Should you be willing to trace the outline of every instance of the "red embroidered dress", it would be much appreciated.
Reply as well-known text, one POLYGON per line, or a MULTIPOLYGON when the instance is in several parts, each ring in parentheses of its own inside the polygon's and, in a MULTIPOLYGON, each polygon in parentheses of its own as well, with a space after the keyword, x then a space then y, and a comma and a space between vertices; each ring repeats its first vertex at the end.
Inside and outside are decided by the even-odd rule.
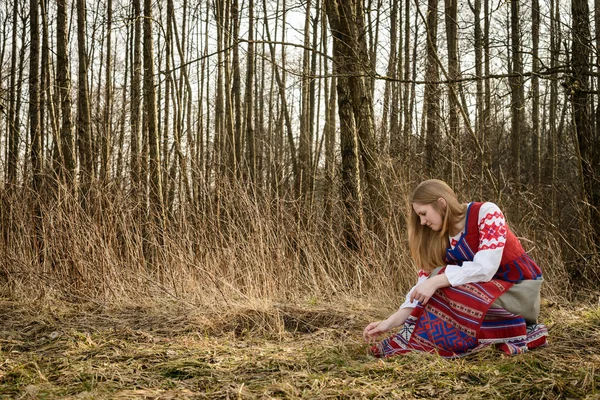
MULTIPOLYGON (((387 357, 412 351, 436 352, 445 357, 454 357, 468 354, 489 345, 494 344, 510 355, 546 344, 547 329, 541 323, 527 326, 523 317, 511 313, 502 308, 490 307, 495 300, 510 289, 515 283, 527 279, 541 279, 541 270, 524 250, 518 240, 508 227, 500 210, 492 203, 471 203, 468 208, 465 229, 460 237, 451 238, 451 247, 447 249, 446 261, 449 265, 440 272, 446 274, 452 286, 437 290, 427 304, 405 302, 401 308, 414 307, 413 311, 397 334, 375 345, 371 350, 376 357, 387 357)), ((427 278, 426 274, 420 271, 418 284, 427 278)))

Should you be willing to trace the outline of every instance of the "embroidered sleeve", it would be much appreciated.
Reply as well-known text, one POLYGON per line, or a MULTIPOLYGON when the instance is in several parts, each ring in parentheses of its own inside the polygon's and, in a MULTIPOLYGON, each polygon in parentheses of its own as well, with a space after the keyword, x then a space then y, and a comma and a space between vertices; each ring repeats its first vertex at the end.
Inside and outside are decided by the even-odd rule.
POLYGON ((413 308, 417 306, 418 305, 418 301, 416 301, 410 302, 410 296, 415 287, 424 281, 428 278, 429 274, 427 273, 423 270, 419 270, 418 275, 418 279, 417 284, 415 284, 407 294, 405 300, 405 301, 400 307, 400 309, 407 308, 413 308))
POLYGON ((478 218, 479 240, 479 245, 472 262, 464 262, 462 266, 449 265, 446 269, 445 273, 451 285, 456 286, 473 282, 486 282, 492 279, 492 278, 499 268, 506 240, 507 230, 505 219, 499 207, 493 203, 488 202, 483 204, 480 208, 478 218))

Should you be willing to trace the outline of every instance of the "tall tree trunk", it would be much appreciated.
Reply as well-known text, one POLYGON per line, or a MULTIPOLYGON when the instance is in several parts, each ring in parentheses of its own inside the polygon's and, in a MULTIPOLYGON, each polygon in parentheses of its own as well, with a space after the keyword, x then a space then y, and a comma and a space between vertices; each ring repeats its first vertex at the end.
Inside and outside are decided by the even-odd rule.
MULTIPOLYGON (((336 165, 335 154, 335 146, 336 120, 335 115, 337 98, 335 70, 332 65, 332 78, 326 78, 324 83, 325 87, 325 100, 328 104, 325 108, 325 115, 326 117, 324 126, 325 148, 325 176, 324 211, 324 219, 327 226, 331 226, 333 215, 333 193, 335 169, 336 165)), ((324 6, 322 9, 322 50, 324 54, 328 54, 327 15, 327 8, 325 2, 323 2, 324 6)), ((329 66, 328 59, 324 58, 324 73, 326 77, 329 75, 329 66)))
POLYGON ((40 195, 41 186, 42 160, 42 149, 40 119, 40 43, 39 20, 39 4, 38 0, 30 0, 30 47, 29 70, 29 108, 28 112, 29 118, 29 128, 31 144, 31 161, 33 178, 32 183, 32 187, 33 191, 36 195, 40 195))
MULTIPOLYGON (((19 136, 18 119, 19 111, 17 108, 17 100, 19 97, 17 91, 17 82, 21 82, 17 78, 17 63, 18 23, 18 14, 19 16, 18 2, 14 0, 12 11, 12 33, 11 56, 11 67, 8 120, 8 159, 6 173, 6 179, 9 188, 13 188, 17 182, 17 168, 19 155, 18 151, 19 143, 19 136)), ((21 46, 21 52, 23 52, 24 46, 21 46)))
POLYGON ((231 66, 233 79, 232 81, 231 94, 233 102, 232 107, 229 108, 233 114, 231 119, 233 123, 233 157, 231 161, 232 165, 232 170, 238 179, 241 175, 240 164, 242 160, 242 145, 243 141, 242 134, 242 117, 243 115, 241 103, 241 72, 239 54, 239 27, 240 23, 239 10, 239 5, 238 0, 231 0, 231 20, 232 62, 231 66))
POLYGON ((132 64, 130 115, 131 113, 130 152, 130 163, 131 179, 134 199, 139 199, 138 203, 143 204, 138 196, 142 196, 144 188, 141 161, 141 144, 140 140, 142 127, 141 120, 141 90, 142 68, 142 20, 140 0, 132 0, 132 9, 133 13, 132 17, 133 27, 132 64))
POLYGON ((29 107, 28 111, 29 121, 29 129, 31 145, 30 150, 32 177, 32 191, 34 195, 33 208, 33 223, 35 232, 34 243, 34 254, 37 254, 39 264, 43 267, 44 259, 44 248, 41 203, 40 197, 42 186, 42 148, 40 118, 40 44, 39 21, 39 4, 38 0, 30 0, 30 47, 29 70, 29 107))
MULTIPOLYGON (((491 117, 491 102, 490 63, 490 19, 491 17, 489 7, 489 0, 484 0, 484 27, 483 38, 484 60, 484 101, 485 103, 483 109, 483 125, 486 129, 491 126, 490 115, 491 117)), ((485 133, 482 136, 482 145, 487 147, 487 139, 485 133)), ((482 160, 485 163, 489 160, 482 160)))
MULTIPOLYGON (((274 73, 278 88, 281 105, 287 134, 294 181, 298 181, 299 169, 296 153, 290 116, 285 95, 286 91, 285 82, 285 58, 282 54, 282 75, 279 71, 279 68, 274 67, 274 73)), ((274 66, 277 64, 276 59, 275 48, 272 41, 269 28, 266 29, 267 39, 269 45, 271 60, 274 66)), ((265 26, 268 26, 268 18, 267 13, 266 0, 263 0, 264 20, 265 26)), ((285 17, 285 12, 282 13, 285 17)), ((286 40, 283 38, 282 42, 286 40)))
POLYGON ((94 174, 92 150, 91 121, 88 82, 87 72, 88 68, 86 41, 86 5, 85 0, 77 0, 77 27, 78 49, 78 101, 77 124, 77 137, 80 165, 81 181, 81 185, 84 195, 90 189, 94 174))
MULTIPOLYGON (((475 20, 474 33, 475 57, 475 71, 477 79, 476 88, 476 113, 475 134, 481 146, 484 146, 486 122, 484 118, 484 102, 483 73, 483 37, 481 23, 481 0, 475 0, 473 10, 475 20)), ((482 178, 485 164, 485 160, 484 153, 480 155, 479 165, 475 167, 479 169, 479 171, 482 178)), ((487 14, 483 17, 487 19, 487 14)), ((481 187, 483 188, 483 178, 481 187)))
POLYGON ((61 165, 60 173, 68 187, 72 187, 74 183, 75 173, 74 140, 73 142, 71 84, 70 76, 68 32, 66 0, 57 0, 57 82, 61 106, 61 113, 62 121, 60 137, 61 153, 60 165, 61 165))
POLYGON ((295 183, 296 196, 304 201, 310 197, 311 177, 312 173, 311 158, 312 148, 311 125, 309 108, 310 98, 310 91, 309 87, 310 79, 309 75, 310 71, 310 55, 309 51, 310 41, 310 22, 311 2, 308 0, 306 3, 304 37, 303 69, 302 84, 302 93, 300 124, 298 158, 299 174, 295 183))
POLYGON ((148 168, 150 187, 149 198, 151 215, 161 228, 164 221, 164 207, 162 193, 161 176, 160 167, 161 169, 159 146, 158 140, 159 136, 157 128, 156 93, 154 78, 154 64, 152 26, 153 21, 152 16, 152 0, 144 0, 144 17, 143 30, 144 34, 143 47, 143 59, 144 75, 143 82, 144 124, 144 129, 147 133, 149 157, 148 164, 148 168))
POLYGON ((255 73, 254 64, 254 0, 249 0, 248 9, 248 17, 249 21, 246 78, 245 101, 244 99, 246 134, 246 160, 250 181, 254 186, 257 181, 256 144, 253 116, 254 112, 253 105, 253 93, 254 83, 253 78, 255 73))
POLYGON ((457 0, 445 0, 445 21, 447 42, 448 58, 448 77, 450 81, 448 97, 449 109, 449 126, 451 146, 452 152, 450 170, 451 168, 451 181, 453 186, 457 177, 455 175, 455 165, 462 165, 461 159, 461 153, 459 133, 459 119, 460 107, 458 101, 458 83, 456 81, 459 76, 458 49, 458 39, 457 34, 458 28, 457 24, 458 12, 457 0))
POLYGON ((572 58, 571 58, 573 74, 570 88, 572 92, 573 122, 577 137, 582 182, 582 201, 588 208, 588 217, 592 229, 590 242, 597 246, 600 239, 600 187, 596 181, 600 175, 600 154, 598 137, 592 127, 592 117, 589 99, 590 83, 590 49, 591 39, 590 34, 589 9, 587 0, 572 0, 572 58))
POLYGON ((333 0, 327 0, 326 9, 333 36, 333 58, 334 68, 338 76, 337 80, 338 110, 340 122, 341 170, 341 195, 346 211, 346 217, 344 225, 344 234, 346 245, 350 248, 358 248, 364 227, 364 218, 362 208, 363 204, 359 164, 358 129, 355 119, 350 90, 349 76, 353 71, 349 54, 352 50, 349 46, 350 37, 345 26, 350 16, 345 15, 344 4, 333 0))
MULTIPOLYGON (((410 137, 413 132, 412 125, 412 111, 409 107, 410 93, 411 92, 410 88, 414 86, 409 83, 409 80, 411 71, 411 57, 409 57, 410 51, 410 6, 411 0, 406 0, 405 3, 404 28, 404 79, 405 83, 404 83, 402 107, 404 113, 403 118, 404 122, 403 127, 403 144, 406 152, 410 152, 410 137)), ((412 62, 416 62, 416 56, 415 58, 412 62)), ((415 25, 415 31, 417 31, 417 27, 415 25)))
POLYGON ((171 62, 173 57, 172 55, 173 37, 172 38, 173 25, 176 23, 173 16, 174 12, 173 0, 167 0, 167 14, 165 44, 165 75, 164 98, 164 112, 162 116, 162 136, 163 140, 162 153, 162 162, 163 166, 162 170, 163 194, 166 209, 170 210, 172 201, 167 189, 174 184, 169 174, 170 156, 170 138, 172 133, 178 129, 174 123, 172 128, 170 124, 171 110, 171 95, 172 97, 171 89, 173 85, 173 74, 171 62))
POLYGON ((112 143, 112 117, 111 113, 112 101, 112 78, 111 74, 112 70, 112 0, 107 0, 107 12, 106 17, 107 21, 106 46, 106 57, 105 100, 103 118, 104 125, 102 130, 103 134, 101 140, 101 159, 100 178, 104 181, 108 180, 110 172, 111 147, 112 143))
MULTIPOLYGON (((41 168, 44 169, 45 157, 45 149, 49 149, 52 144, 52 152, 54 160, 58 160, 60 148, 60 138, 55 107, 55 103, 52 78, 53 77, 52 64, 50 58, 50 41, 47 0, 40 0, 40 5, 42 24, 41 74, 40 87, 40 138, 42 162, 41 168), (50 138, 54 139, 50 144, 50 138)), ((53 169, 56 166, 52 165, 53 169)))
POLYGON ((512 178, 515 183, 522 183, 521 170, 521 143, 522 139, 525 134, 524 130, 523 111, 524 104, 523 81, 522 75, 523 71, 520 38, 521 33, 519 20, 520 14, 520 6, 519 1, 511 1, 510 23, 511 43, 510 51, 512 63, 511 75, 509 79, 511 90, 511 153, 509 166, 512 178))
POLYGON ((438 0, 428 0, 427 27, 426 25, 427 41, 427 62, 425 95, 426 119, 426 141, 425 148, 426 166, 429 174, 435 175, 439 174, 438 169, 439 165, 440 153, 439 108, 439 89, 436 83, 439 77, 436 51, 437 53, 437 24, 438 0))
MULTIPOLYGON (((383 99, 383 106, 380 129, 380 134, 381 140, 380 151, 385 153, 388 149, 388 134, 389 136, 389 154, 393 157, 398 157, 400 150, 401 136, 401 132, 395 129, 388 129, 393 125, 388 118, 390 107, 394 107, 395 100, 394 95, 398 87, 398 83, 387 80, 385 84, 383 99)), ((392 79, 396 78, 397 57, 398 15, 399 0, 393 0, 390 18, 390 49, 387 72, 387 76, 392 79)))
POLYGON ((532 70, 533 74, 531 83, 532 87, 532 143, 531 141, 532 151, 533 183, 538 188, 540 184, 540 146, 539 99, 540 94, 538 73, 539 71, 539 39, 540 19, 539 0, 532 0, 532 70))

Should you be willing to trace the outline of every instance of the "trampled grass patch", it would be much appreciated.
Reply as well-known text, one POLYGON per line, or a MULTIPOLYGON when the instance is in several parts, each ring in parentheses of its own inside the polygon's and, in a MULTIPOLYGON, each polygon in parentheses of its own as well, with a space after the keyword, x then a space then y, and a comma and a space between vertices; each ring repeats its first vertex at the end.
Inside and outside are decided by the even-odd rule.
POLYGON ((178 305, 108 309, 86 306, 35 306, 2 301, 0 307, 0 398, 135 399, 195 399, 258 398, 320 399, 339 398, 396 399, 432 398, 551 399, 600 398, 600 308, 591 306, 578 308, 553 304, 544 307, 542 318, 550 327, 550 346, 522 355, 509 357, 491 348, 462 359, 446 360, 433 355, 414 354, 383 360, 372 358, 360 335, 364 325, 380 312, 365 306, 274 305, 203 311, 178 305))

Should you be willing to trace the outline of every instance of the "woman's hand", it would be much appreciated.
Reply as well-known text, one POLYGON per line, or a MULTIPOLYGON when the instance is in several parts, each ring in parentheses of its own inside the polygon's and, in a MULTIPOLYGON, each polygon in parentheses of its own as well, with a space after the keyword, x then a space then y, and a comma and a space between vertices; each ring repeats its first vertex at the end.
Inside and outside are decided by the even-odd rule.
POLYGON ((423 305, 425 305, 433 295, 437 289, 450 286, 449 282, 447 278, 444 274, 440 274, 426 280, 414 288, 411 294, 410 299, 411 302, 415 300, 419 301, 423 305))
POLYGON ((388 331, 391 327, 387 319, 382 321, 371 322, 363 331, 363 336, 366 342, 373 342, 376 336, 381 333, 388 331))

